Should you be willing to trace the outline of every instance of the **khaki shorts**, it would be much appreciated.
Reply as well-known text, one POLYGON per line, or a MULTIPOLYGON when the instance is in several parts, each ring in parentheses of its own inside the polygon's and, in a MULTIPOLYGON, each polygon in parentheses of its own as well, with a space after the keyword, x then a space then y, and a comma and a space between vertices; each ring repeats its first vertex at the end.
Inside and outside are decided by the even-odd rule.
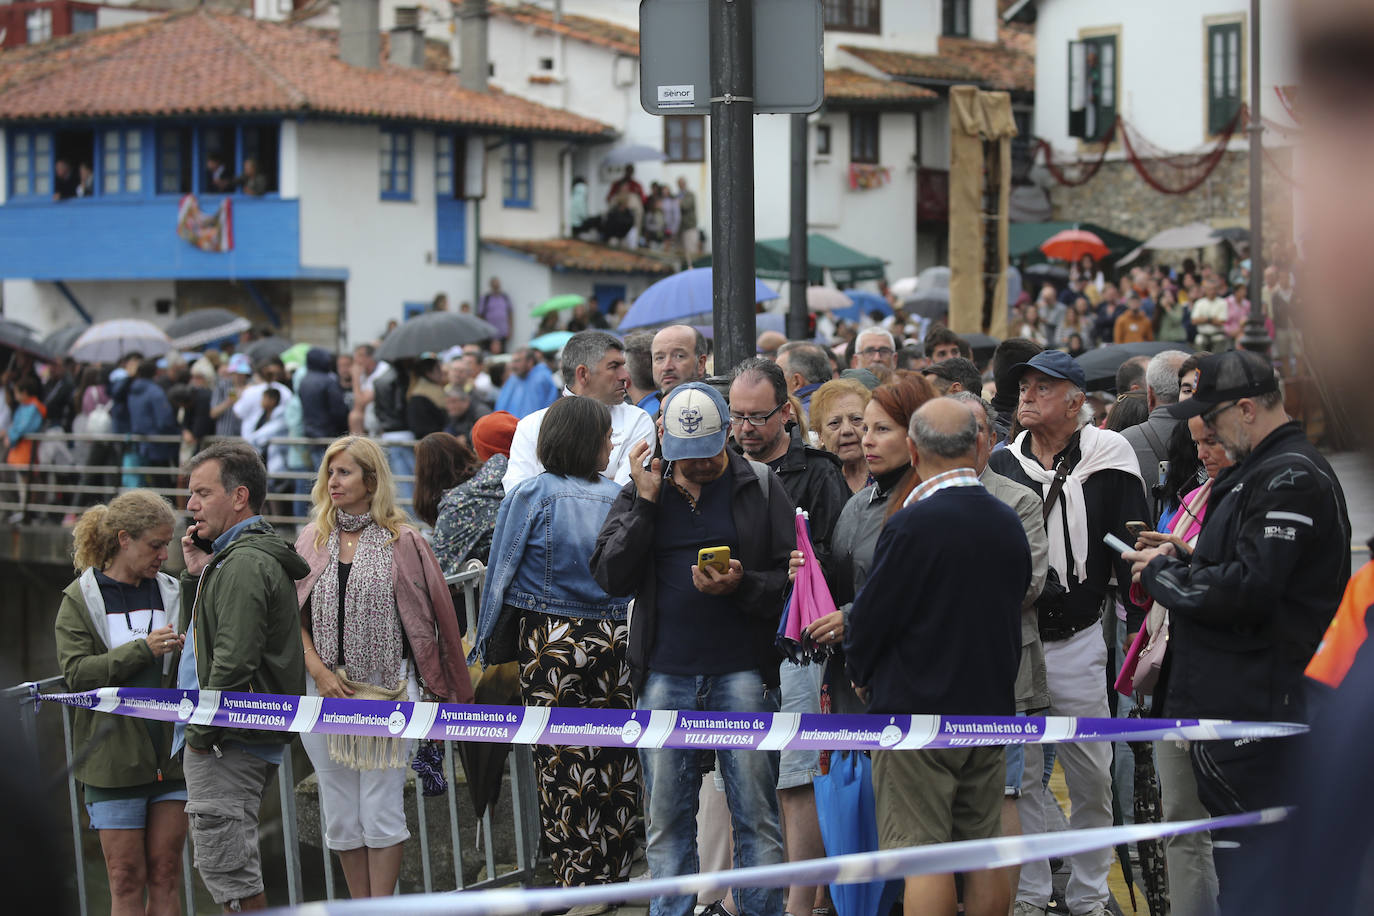
POLYGON ((1001 836, 1000 819, 1004 790, 1005 752, 1001 746, 901 751, 873 751, 872 766, 880 849, 890 849, 1001 836))
POLYGON ((185 807, 194 850, 194 864, 217 905, 252 897, 264 891, 258 836, 259 807, 266 785, 275 767, 234 743, 226 742, 220 745, 223 756, 196 753, 187 748, 182 762, 189 797, 185 807))

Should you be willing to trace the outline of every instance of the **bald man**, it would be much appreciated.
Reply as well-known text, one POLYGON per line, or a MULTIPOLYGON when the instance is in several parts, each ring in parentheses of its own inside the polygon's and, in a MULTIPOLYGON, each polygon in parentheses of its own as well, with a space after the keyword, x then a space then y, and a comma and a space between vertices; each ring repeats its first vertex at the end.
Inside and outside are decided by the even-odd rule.
POLYGON ((685 325, 672 325, 662 329, 656 333, 651 344, 652 373, 662 401, 666 401, 668 393, 681 384, 704 380, 707 357, 707 345, 705 337, 693 327, 685 325))
POLYGON ((775 360, 779 350, 787 341, 786 336, 780 332, 769 330, 759 335, 756 342, 758 355, 775 360))

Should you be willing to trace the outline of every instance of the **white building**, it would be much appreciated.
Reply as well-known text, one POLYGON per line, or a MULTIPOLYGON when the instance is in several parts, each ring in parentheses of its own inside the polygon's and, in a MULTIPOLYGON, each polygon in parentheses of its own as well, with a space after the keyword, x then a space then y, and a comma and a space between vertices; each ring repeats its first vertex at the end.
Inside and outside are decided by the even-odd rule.
MULTIPOLYGON (((1244 222, 1248 209, 1247 135, 1241 112, 1251 98, 1250 3, 1246 0, 1159 0, 1146 4, 1117 0, 1022 0, 1006 9, 1007 19, 1034 24, 1036 55, 1034 132, 1050 144, 1058 159, 1105 160, 1099 175, 1078 188, 1058 187, 1045 176, 1058 218, 1089 220, 1141 238, 1161 229, 1199 219, 1222 225, 1244 222), (1161 154, 1201 153, 1221 145, 1226 148, 1212 173, 1192 192, 1172 196, 1149 187, 1127 160, 1130 154, 1118 127, 1105 151, 1100 143, 1119 116, 1144 167, 1163 184, 1179 186, 1194 175, 1175 172, 1155 160, 1161 154)), ((1277 125, 1294 125, 1287 107, 1296 80, 1288 2, 1261 0, 1260 109, 1266 122, 1265 145, 1282 166, 1289 137, 1277 125)), ((1266 192, 1284 181, 1272 171, 1265 176, 1266 192)))

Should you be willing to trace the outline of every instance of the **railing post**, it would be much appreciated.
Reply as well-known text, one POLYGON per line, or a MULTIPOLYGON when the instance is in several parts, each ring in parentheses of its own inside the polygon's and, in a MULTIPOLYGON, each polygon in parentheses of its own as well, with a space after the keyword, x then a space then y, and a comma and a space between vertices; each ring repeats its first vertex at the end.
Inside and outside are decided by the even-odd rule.
POLYGON ((301 903, 301 890, 302 882, 299 847, 298 843, 294 791, 295 784, 290 743, 284 749, 277 774, 279 785, 283 830, 283 839, 289 902, 292 907, 301 903))
MULTIPOLYGON (((88 913, 88 899, 84 866, 84 852, 82 841, 78 797, 73 765, 74 751, 70 718, 70 709, 64 705, 62 710, 67 782, 75 860, 75 871, 78 893, 79 911, 84 916, 88 913)), ((35 718, 36 710, 34 705, 26 702, 22 705, 26 712, 21 712, 21 722, 28 716, 26 740, 30 742, 35 758, 37 753, 35 718)))

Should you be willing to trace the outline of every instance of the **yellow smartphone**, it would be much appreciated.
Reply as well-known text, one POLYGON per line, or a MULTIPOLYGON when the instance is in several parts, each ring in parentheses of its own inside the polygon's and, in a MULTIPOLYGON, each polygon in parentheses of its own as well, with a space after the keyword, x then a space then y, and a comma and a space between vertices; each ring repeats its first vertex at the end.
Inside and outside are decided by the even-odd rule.
POLYGON ((703 568, 709 566, 714 568, 722 575, 729 573, 730 550, 728 546, 719 546, 699 549, 697 565, 703 568))

